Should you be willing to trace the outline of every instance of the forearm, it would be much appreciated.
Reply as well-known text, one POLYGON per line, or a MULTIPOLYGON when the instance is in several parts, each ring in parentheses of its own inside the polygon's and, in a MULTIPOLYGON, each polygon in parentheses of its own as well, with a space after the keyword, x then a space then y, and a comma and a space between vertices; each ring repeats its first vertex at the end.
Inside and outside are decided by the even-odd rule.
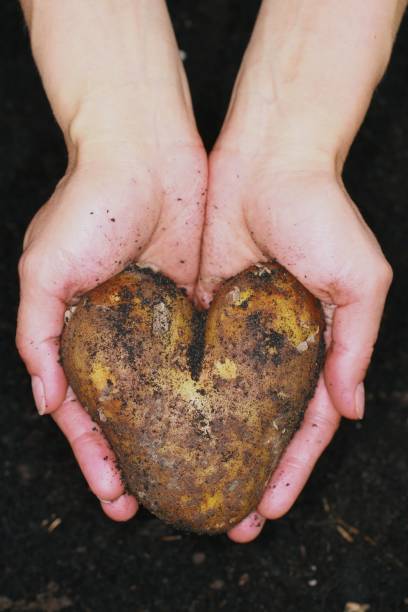
POLYGON ((357 0, 264 0, 243 64, 238 82, 235 93, 244 88, 247 92, 244 100, 237 100, 238 104, 249 105, 252 96, 256 97, 259 129, 273 139, 276 147, 303 147, 316 142, 321 148, 344 158, 369 105, 374 90, 383 75, 391 54, 393 42, 406 5, 406 0, 369 0, 365 2, 357 0))
MULTIPOLYGON (((104 133, 111 131, 131 133, 138 118, 147 108, 152 116, 152 105, 162 105, 161 97, 152 95, 157 88, 166 87, 167 107, 171 106, 167 97, 189 98, 173 32, 164 0, 21 0, 30 32, 33 53, 48 97, 57 120, 68 142, 76 143, 86 131, 102 138, 104 133)), ((166 104, 156 110, 166 119, 166 104)))

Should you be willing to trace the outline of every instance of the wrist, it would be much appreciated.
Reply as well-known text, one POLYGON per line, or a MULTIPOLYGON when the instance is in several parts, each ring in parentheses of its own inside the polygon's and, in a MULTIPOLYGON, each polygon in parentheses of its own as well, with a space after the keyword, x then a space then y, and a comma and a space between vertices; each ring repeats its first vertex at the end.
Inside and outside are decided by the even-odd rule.
POLYGON ((69 148, 80 146, 83 141, 135 140, 144 137, 155 129, 165 134, 177 129, 177 122, 192 122, 192 111, 187 84, 165 1, 135 0, 130 1, 110 0, 59 0, 21 0, 29 27, 33 52, 46 92, 57 120, 63 132, 69 148))
POLYGON ((130 169, 137 164, 152 169, 152 164, 165 163, 181 149, 202 150, 203 145, 194 120, 187 107, 181 104, 169 105, 166 111, 156 113, 153 106, 148 110, 144 105, 137 104, 140 98, 129 93, 125 100, 112 99, 108 104, 106 97, 102 100, 96 99, 91 102, 89 99, 79 106, 78 110, 73 118, 65 135, 70 164, 85 166, 96 163, 112 165, 116 164, 130 169))
POLYGON ((195 123, 191 108, 187 102, 164 93, 152 100, 137 88, 129 85, 121 90, 119 96, 117 90, 110 96, 106 93, 102 96, 88 96, 80 102, 64 133, 69 159, 69 167, 79 166, 84 167, 95 164, 112 166, 116 165, 134 171, 135 164, 150 167, 152 163, 156 164, 166 160, 182 148, 202 150, 203 145, 195 123), (162 108, 157 107, 159 100, 162 108))
POLYGON ((405 0, 390 0, 387 4, 380 0, 373 0, 369 8, 350 0, 340 3, 315 0, 305 3, 298 1, 287 3, 282 0, 264 0, 236 83, 221 139, 224 143, 231 139, 246 148, 251 141, 253 151, 268 148, 305 154, 310 150, 319 151, 324 156, 337 160, 335 165, 342 165, 357 131, 365 115, 374 91, 384 72, 390 56, 394 37, 405 0))

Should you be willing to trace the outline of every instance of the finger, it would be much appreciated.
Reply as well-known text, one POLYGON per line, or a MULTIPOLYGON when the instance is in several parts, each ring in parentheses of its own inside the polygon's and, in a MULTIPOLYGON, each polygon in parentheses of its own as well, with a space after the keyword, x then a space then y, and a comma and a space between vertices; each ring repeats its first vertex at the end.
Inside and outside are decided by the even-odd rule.
POLYGON ((265 523, 265 518, 256 512, 253 512, 245 518, 237 525, 228 531, 228 535, 231 540, 237 543, 248 543, 254 540, 260 533, 265 523))
POLYGON ((207 155, 201 143, 197 142, 195 146, 182 147, 176 157, 165 158, 162 163, 163 177, 163 196, 164 200, 159 219, 147 246, 139 259, 139 263, 155 268, 174 280, 176 284, 185 288, 191 297, 197 280, 199 266, 201 242, 207 193, 207 155), (186 181, 179 183, 182 176, 186 177, 186 181))
POLYGON ((132 496, 126 493, 113 501, 100 500, 103 511, 112 520, 120 522, 129 520, 135 515, 138 509, 138 505, 136 499, 132 496))
MULTIPOLYGON (((348 303, 338 305, 334 313, 332 331, 331 343, 327 356, 324 373, 327 387, 334 405, 341 415, 351 418, 362 418, 364 413, 364 387, 363 382, 371 357, 377 337, 386 297, 392 278, 390 267, 386 265, 382 270, 374 270, 370 286, 360 288, 358 298, 348 303)), ((333 299, 336 303, 336 294, 333 299)))
POLYGON ((258 512, 264 517, 270 519, 276 519, 284 515, 291 507, 299 495, 308 479, 318 459, 330 442, 340 422, 340 418, 331 401, 324 383, 323 375, 321 377, 316 392, 307 409, 301 426, 286 450, 279 464, 268 485, 258 508, 258 512))
POLYGON ((91 490, 100 500, 109 501, 116 500, 125 493, 125 489, 120 472, 117 466, 115 455, 98 426, 84 410, 70 390, 65 401, 52 415, 56 423, 68 440, 83 474, 91 490))
POLYGON ((64 314, 66 306, 62 300, 46 291, 36 282, 34 272, 20 265, 21 291, 20 304, 18 314, 16 341, 17 347, 32 379, 32 384, 35 401, 40 414, 53 411, 63 402, 67 387, 65 375, 59 361, 59 339, 63 325, 64 314))

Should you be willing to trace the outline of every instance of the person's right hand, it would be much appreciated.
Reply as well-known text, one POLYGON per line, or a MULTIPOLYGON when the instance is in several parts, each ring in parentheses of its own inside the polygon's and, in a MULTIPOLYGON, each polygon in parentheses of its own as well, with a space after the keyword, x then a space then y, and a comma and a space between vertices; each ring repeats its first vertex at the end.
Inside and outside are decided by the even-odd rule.
POLYGON ((207 159, 200 140, 193 129, 183 142, 164 147, 128 146, 125 150, 113 142, 107 155, 100 155, 108 147, 97 147, 98 155, 72 165, 48 202, 37 213, 27 231, 19 268, 21 283, 21 299, 18 317, 17 346, 31 376, 35 400, 40 414, 50 413, 69 441, 83 473, 91 489, 100 500, 107 515, 116 520, 127 520, 137 511, 137 500, 125 493, 124 486, 114 462, 114 455, 99 429, 75 398, 70 390, 59 361, 59 339, 63 328, 65 311, 78 296, 98 285, 125 267, 127 263, 134 260, 155 266, 191 293, 197 277, 206 185, 207 159))
POLYGON ((256 512, 251 514, 229 531, 230 538, 237 542, 248 542, 258 536, 266 519, 276 519, 288 512, 305 485, 318 459, 332 439, 342 416, 353 419, 364 418, 364 380, 377 336, 385 300, 393 275, 377 241, 345 189, 340 177, 329 168, 333 166, 329 161, 325 170, 320 159, 313 163, 313 151, 309 151, 306 161, 274 156, 273 147, 260 146, 254 154, 253 142, 248 144, 249 153, 244 154, 244 145, 234 150, 231 135, 225 149, 221 138, 210 159, 209 193, 203 242, 200 279, 197 290, 203 304, 208 304, 221 282, 256 263, 276 260, 295 276, 322 304, 326 320, 325 337, 327 349, 324 368, 316 391, 305 412, 302 422, 285 451, 265 490, 256 512))
POLYGON ((362 418, 364 409, 364 379, 375 342, 392 273, 377 241, 348 194, 341 178, 344 161, 390 55, 392 41, 404 9, 405 1, 371 2, 369 11, 357 2, 264 0, 237 78, 225 122, 209 161, 209 189, 197 297, 206 306, 221 282, 257 262, 276 259, 290 272, 321 302, 325 312, 327 351, 323 375, 301 425, 285 452, 264 493, 257 510, 230 531, 229 536, 236 542, 249 542, 260 533, 265 519, 277 519, 288 511, 304 486, 318 458, 333 436, 341 417, 362 418))

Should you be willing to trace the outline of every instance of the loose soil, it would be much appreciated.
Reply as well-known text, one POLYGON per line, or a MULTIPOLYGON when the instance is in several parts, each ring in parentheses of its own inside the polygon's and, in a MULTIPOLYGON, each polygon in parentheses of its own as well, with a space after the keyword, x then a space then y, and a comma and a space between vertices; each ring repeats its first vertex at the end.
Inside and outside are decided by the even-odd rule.
MULTIPOLYGON (((208 537, 180 534, 145 512, 127 524, 115 524, 103 516, 98 503, 88 490, 65 441, 50 419, 36 416, 28 378, 12 344, 18 296, 16 269, 25 227, 36 210, 46 200, 65 168, 64 143, 54 122, 31 59, 25 28, 16 2, 4 1, 0 7, 0 70, 2 86, 0 121, 0 196, 3 203, 0 231, 0 335, 2 374, 0 386, 1 411, 0 416, 2 495, 0 499, 1 542, 0 610, 176 612, 249 611, 301 612, 308 610, 342 612, 350 601, 369 605, 370 612, 408 612, 408 449, 408 316, 408 77, 408 20, 403 24, 388 74, 379 87, 363 127, 353 147, 345 172, 345 184, 379 239, 396 275, 385 312, 381 334, 368 378, 367 418, 361 423, 344 423, 294 508, 282 519, 268 524, 257 541, 245 546, 235 545, 224 536, 208 537)), ((199 127, 208 147, 212 144, 221 123, 237 68, 259 4, 249 0, 174 0, 170 4, 181 48, 186 54, 186 67, 190 78, 199 127)))

